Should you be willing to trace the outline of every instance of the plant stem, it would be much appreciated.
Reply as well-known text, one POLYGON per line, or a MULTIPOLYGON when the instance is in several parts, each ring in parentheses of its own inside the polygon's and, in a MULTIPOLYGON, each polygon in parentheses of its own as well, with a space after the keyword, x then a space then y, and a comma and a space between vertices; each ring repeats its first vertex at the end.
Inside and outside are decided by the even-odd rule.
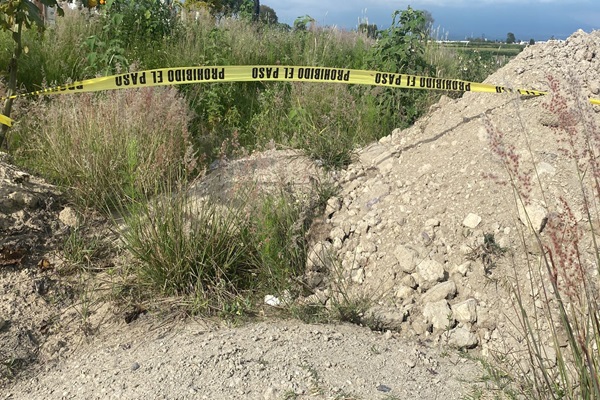
MULTIPOLYGON (((12 109, 13 99, 10 97, 16 92, 17 78, 17 71, 18 59, 20 58, 22 51, 22 30, 23 22, 19 22, 16 34, 13 31, 13 38, 16 43, 15 49, 8 68, 9 72, 9 82, 7 92, 7 98, 4 105, 3 112, 5 116, 9 117, 12 109)), ((9 128, 7 125, 2 125, 0 133, 0 148, 3 147, 7 132, 9 128)))

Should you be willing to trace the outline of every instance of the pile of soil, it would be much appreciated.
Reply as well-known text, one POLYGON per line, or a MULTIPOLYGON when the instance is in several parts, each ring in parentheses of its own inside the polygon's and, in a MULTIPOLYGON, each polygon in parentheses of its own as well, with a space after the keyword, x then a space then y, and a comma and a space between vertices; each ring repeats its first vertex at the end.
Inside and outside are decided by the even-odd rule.
MULTIPOLYGON (((333 296, 340 277, 344 287, 358 296, 368 296, 379 304, 371 312, 383 320, 385 327, 399 332, 406 337, 448 342, 459 348, 482 348, 485 355, 491 350, 511 351, 519 348, 518 332, 513 332, 516 318, 507 284, 518 281, 528 283, 527 253, 539 251, 523 213, 518 208, 504 168, 490 140, 490 127, 499 131, 506 149, 513 145, 522 170, 530 175, 534 184, 526 190, 530 201, 526 208, 535 230, 542 233, 549 214, 564 211, 563 198, 570 205, 578 221, 585 226, 586 220, 573 159, 564 154, 556 129, 559 119, 549 111, 550 97, 519 97, 509 94, 466 93, 461 99, 444 98, 411 128, 396 132, 360 150, 358 162, 350 166, 341 178, 342 190, 338 197, 330 200, 326 216, 328 228, 313 250, 308 267, 309 282, 315 283, 316 299, 326 303, 333 296), (529 248, 523 249, 522 232, 529 248)), ((549 77, 558 80, 566 91, 574 88, 587 99, 600 95, 598 72, 600 65, 600 32, 586 33, 580 30, 565 41, 554 41, 528 47, 507 65, 488 78, 486 82, 511 88, 549 90, 549 77)), ((543 307, 540 290, 528 290, 524 299, 527 309, 543 307)), ((585 101, 591 126, 600 127, 600 108, 585 101)), ((590 241, 582 247, 591 270, 597 270, 590 241)), ((555 354, 549 339, 544 345, 551 359, 555 354)))

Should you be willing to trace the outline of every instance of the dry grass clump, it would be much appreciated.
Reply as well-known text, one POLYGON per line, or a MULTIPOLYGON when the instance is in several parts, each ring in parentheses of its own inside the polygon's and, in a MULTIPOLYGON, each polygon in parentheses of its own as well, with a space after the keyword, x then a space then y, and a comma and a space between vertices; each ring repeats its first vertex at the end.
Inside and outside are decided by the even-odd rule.
POLYGON ((144 293, 155 293, 172 298, 190 312, 235 317, 255 311, 265 295, 273 295, 281 299, 290 298, 301 290, 300 278, 304 268, 308 246, 307 236, 308 226, 314 213, 319 212, 323 204, 302 201, 285 190, 275 194, 266 194, 256 190, 242 189, 229 201, 224 202, 210 197, 196 197, 182 189, 152 201, 136 204, 125 219, 122 241, 136 260, 137 287, 144 293))
MULTIPOLYGON (((581 92, 581 87, 573 78, 566 85, 554 77, 549 77, 550 95, 545 107, 556 119, 553 129, 561 153, 572 164, 571 172, 576 179, 579 192, 558 197, 554 204, 548 204, 549 212, 543 227, 533 227, 528 215, 529 227, 522 234, 527 264, 528 280, 522 282, 518 279, 511 284, 513 304, 519 318, 515 325, 519 330, 526 348, 526 361, 507 357, 501 366, 514 381, 519 391, 528 398, 551 399, 600 399, 600 250, 597 233, 600 216, 599 202, 600 198, 600 129, 594 121, 594 111, 587 99, 581 92), (539 293, 540 302, 531 307, 526 300, 528 293, 539 293), (537 250, 534 255, 527 251, 527 243, 533 243, 537 250), (572 196, 579 197, 581 204, 576 206, 572 196), (525 239, 533 234, 533 242, 525 239), (579 211, 584 218, 575 218, 579 211)), ((531 194, 538 180, 534 168, 528 168, 526 162, 505 139, 504 134, 488 122, 486 124, 492 149, 504 166, 507 182, 513 190, 516 206, 523 208, 531 202, 531 194)))
POLYGON ((13 146, 18 141, 16 157, 36 172, 69 189, 78 203, 88 207, 112 209, 127 202, 156 192, 161 184, 170 181, 175 182, 187 171, 193 169, 192 149, 188 131, 190 116, 187 105, 173 87, 117 91, 109 91, 96 94, 63 95, 48 99, 42 99, 31 110, 27 119, 23 120, 12 135, 13 146))

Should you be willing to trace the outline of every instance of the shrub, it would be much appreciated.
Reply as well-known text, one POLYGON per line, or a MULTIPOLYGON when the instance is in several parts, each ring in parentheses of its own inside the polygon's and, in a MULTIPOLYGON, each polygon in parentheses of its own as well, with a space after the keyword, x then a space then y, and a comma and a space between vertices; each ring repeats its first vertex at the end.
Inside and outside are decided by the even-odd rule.
POLYGON ((277 83, 266 88, 259 98, 261 112, 253 117, 251 128, 256 132, 256 141, 259 146, 267 145, 273 141, 283 145, 301 149, 312 159, 319 160, 326 168, 343 167, 350 163, 354 144, 354 139, 359 133, 356 125, 357 113, 353 112, 354 101, 347 88, 340 85, 324 88, 313 84, 295 83, 277 83), (331 89, 338 95, 332 103, 326 89, 331 89))
POLYGON ((285 191, 275 194, 262 194, 246 188, 240 190, 236 196, 228 201, 217 200, 210 197, 197 198, 182 189, 152 201, 138 203, 129 208, 125 222, 126 228, 123 233, 124 242, 137 261, 136 270, 142 286, 146 285, 163 295, 180 296, 189 310, 193 312, 236 314, 254 310, 252 304, 266 294, 275 295, 281 298, 299 289, 296 279, 304 269, 307 245, 305 236, 315 205, 300 200, 285 191))
POLYGON ((106 13, 109 18, 115 15, 121 15, 122 23, 122 35, 121 39, 139 43, 145 42, 150 43, 157 40, 160 40, 167 36, 171 35, 176 28, 178 21, 176 13, 175 4, 172 2, 156 0, 108 0, 106 6, 106 13))
MULTIPOLYGON (((425 56, 429 30, 426 23, 425 12, 409 8, 403 11, 398 10, 394 12, 392 24, 388 29, 381 31, 379 39, 373 49, 368 64, 370 69, 388 72, 429 76, 435 72, 434 66, 428 63, 425 56)), ((424 91, 385 88, 378 97, 383 120, 387 122, 386 126, 392 129, 396 127, 404 127, 413 123, 428 107, 428 93, 424 91)))

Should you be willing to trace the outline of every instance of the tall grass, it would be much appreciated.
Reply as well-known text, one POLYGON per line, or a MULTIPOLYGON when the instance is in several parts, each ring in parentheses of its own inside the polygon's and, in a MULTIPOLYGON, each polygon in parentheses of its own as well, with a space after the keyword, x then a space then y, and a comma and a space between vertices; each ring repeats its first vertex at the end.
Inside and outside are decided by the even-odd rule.
MULTIPOLYGON (((157 38, 150 47, 140 35, 129 38, 115 48, 110 30, 102 25, 106 20, 86 12, 68 9, 65 18, 58 18, 55 26, 50 26, 42 38, 33 32, 26 32, 27 54, 23 55, 19 76, 24 91, 37 89, 44 86, 93 77, 99 71, 115 67, 99 64, 121 56, 137 69, 199 65, 253 65, 276 64, 307 65, 362 69, 368 68, 375 41, 364 35, 335 28, 314 27, 310 30, 289 32, 272 25, 257 25, 235 18, 215 19, 207 14, 200 14, 198 19, 189 18, 174 26, 169 36, 157 38), (95 38, 94 57, 90 57, 90 36, 95 38)), ((355 147, 389 134, 394 128, 407 126, 411 120, 409 115, 421 115, 441 94, 431 91, 425 96, 418 96, 420 102, 399 108, 390 107, 380 88, 325 84, 295 85, 266 82, 235 83, 182 85, 177 88, 183 95, 193 114, 188 128, 197 150, 205 155, 208 162, 220 155, 223 142, 236 135, 242 147, 252 150, 272 141, 280 146, 306 148, 308 154, 322 160, 333 159, 332 165, 345 166, 349 157, 338 157, 335 153, 351 151, 355 147), (332 148, 327 143, 340 144, 339 148, 332 148), (282 106, 273 107, 275 101, 282 106)), ((498 67, 479 57, 469 57, 429 40, 426 54, 438 76, 479 80, 498 67)), ((10 50, 12 38, 5 34, 0 34, 1 49, 10 50)), ((127 71, 130 65, 123 64, 115 66, 127 71)))
MULTIPOLYGON (((58 85, 85 78, 86 56, 84 41, 88 36, 98 33, 101 27, 96 20, 92 19, 80 12, 66 8, 64 17, 57 17, 56 25, 50 25, 42 35, 35 30, 24 30, 23 42, 26 50, 22 55, 19 63, 17 80, 21 83, 23 91, 37 90, 48 85, 58 85)), ((12 50, 13 44, 10 34, 3 31, 0 35, 0 71, 6 71, 12 50)))
MULTIPOLYGON (((600 143, 600 128, 594 118, 594 113, 578 82, 572 77, 566 85, 554 77, 549 77, 550 95, 546 108, 556 119, 554 140, 558 143, 562 154, 571 164, 571 175, 577 183, 577 192, 570 193, 572 197, 560 196, 552 204, 541 186, 549 211, 544 228, 534 227, 528 215, 529 230, 522 233, 529 281, 517 280, 512 286, 514 304, 518 317, 517 325, 524 339, 527 357, 525 364, 515 360, 518 373, 512 375, 521 391, 528 398, 551 399, 600 399, 600 249, 597 235, 599 215, 600 185, 600 166, 598 162, 600 143), (540 257, 534 257, 528 254, 525 237, 532 234, 540 257), (525 299, 530 291, 540 293, 540 303, 531 307, 525 299), (575 218, 576 212, 581 212, 584 219, 575 218)), ((525 163, 512 144, 506 142, 504 133, 487 122, 492 148, 502 162, 515 196, 516 205, 523 208, 531 202, 532 194, 539 179, 535 174, 528 173, 525 163)))
POLYGON ((147 88, 128 91, 110 91, 96 94, 64 95, 48 101, 41 98, 11 134, 10 139, 17 161, 39 174, 68 189, 80 206, 97 208, 118 208, 125 203, 156 192, 158 183, 176 179, 194 167, 193 151, 187 127, 190 117, 186 104, 173 87, 147 88))
POLYGON ((138 264, 136 268, 140 286, 162 295, 179 297, 188 310, 201 313, 240 314, 251 310, 268 294, 283 298, 302 289, 299 280, 304 268, 308 243, 306 235, 311 218, 321 204, 303 201, 284 191, 268 194, 245 186, 229 202, 218 201, 216 197, 196 197, 186 190, 170 192, 153 200, 138 203, 129 208, 122 239, 138 264))
POLYGON ((264 65, 271 64, 333 66, 352 68, 362 68, 372 42, 358 34, 339 29, 316 29, 309 31, 288 32, 271 25, 256 25, 234 18, 224 18, 217 22, 214 18, 207 14, 203 14, 196 20, 189 21, 182 26, 177 35, 164 41, 159 52, 144 46, 146 53, 138 53, 141 64, 144 68, 193 65, 264 65))
POLYGON ((209 202, 197 201, 186 196, 184 191, 166 196, 155 201, 141 203, 134 209, 130 209, 130 213, 125 222, 127 227, 123 234, 124 243, 140 264, 137 269, 142 285, 146 284, 165 296, 183 296, 194 299, 194 304, 205 312, 210 305, 218 309, 237 297, 245 290, 249 290, 254 282, 255 270, 253 251, 247 248, 250 231, 250 222, 241 209, 230 208, 209 202))

